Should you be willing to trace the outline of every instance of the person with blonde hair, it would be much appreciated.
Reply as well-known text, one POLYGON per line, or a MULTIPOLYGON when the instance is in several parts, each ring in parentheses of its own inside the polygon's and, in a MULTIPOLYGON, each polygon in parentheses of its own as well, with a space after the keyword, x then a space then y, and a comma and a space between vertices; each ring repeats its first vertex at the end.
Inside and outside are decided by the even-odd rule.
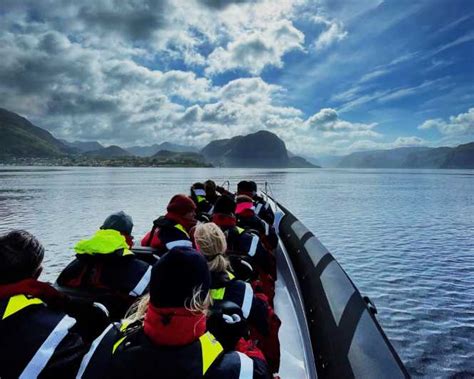
POLYGON ((195 246, 206 257, 211 274, 210 294, 214 302, 230 301, 240 306, 243 316, 248 320, 252 338, 259 341, 257 345, 263 352, 266 357, 272 372, 278 372, 280 355, 278 336, 278 331, 281 323, 271 307, 269 306, 267 297, 263 294, 255 294, 249 283, 236 279, 230 270, 230 264, 226 255, 227 247, 226 237, 218 225, 214 223, 197 225, 194 235, 195 246))
POLYGON ((124 336, 115 343, 112 358, 112 363, 107 378, 146 378, 157 377, 164 379, 206 378, 210 379, 225 378, 233 379, 242 378, 268 379, 270 377, 264 361, 251 358, 247 355, 236 351, 225 351, 223 347, 207 329, 206 318, 209 305, 210 275, 206 260, 202 255, 192 248, 176 247, 161 257, 152 269, 149 296, 143 299, 132 318, 133 323, 124 331, 124 336))

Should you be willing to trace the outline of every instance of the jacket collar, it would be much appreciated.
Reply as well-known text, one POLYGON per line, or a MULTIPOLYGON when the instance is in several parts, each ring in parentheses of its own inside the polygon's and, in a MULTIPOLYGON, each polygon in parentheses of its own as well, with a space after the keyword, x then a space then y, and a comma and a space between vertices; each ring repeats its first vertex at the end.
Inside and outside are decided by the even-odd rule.
POLYGON ((220 227, 227 228, 228 228, 236 226, 236 220, 235 216, 218 213, 214 213, 212 217, 212 221, 220 227))
POLYGON ((206 315, 194 313, 184 308, 158 308, 149 303, 144 322, 144 332, 151 341, 156 345, 173 346, 181 346, 189 344, 199 339, 206 331, 206 315))

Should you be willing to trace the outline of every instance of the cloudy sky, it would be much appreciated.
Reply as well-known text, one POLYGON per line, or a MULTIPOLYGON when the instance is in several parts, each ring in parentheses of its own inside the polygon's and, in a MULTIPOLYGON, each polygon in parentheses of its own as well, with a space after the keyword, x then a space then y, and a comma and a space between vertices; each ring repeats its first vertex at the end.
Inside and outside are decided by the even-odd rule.
POLYGON ((297 0, 293 1, 273 0, 96 0, 90 1, 0 0, 0 106, 19 113, 58 137, 70 140, 97 140, 105 144, 136 145, 167 141, 201 146, 212 140, 265 129, 277 133, 293 151, 310 155, 343 154, 354 150, 419 145, 451 145, 474 140, 474 0, 297 0))

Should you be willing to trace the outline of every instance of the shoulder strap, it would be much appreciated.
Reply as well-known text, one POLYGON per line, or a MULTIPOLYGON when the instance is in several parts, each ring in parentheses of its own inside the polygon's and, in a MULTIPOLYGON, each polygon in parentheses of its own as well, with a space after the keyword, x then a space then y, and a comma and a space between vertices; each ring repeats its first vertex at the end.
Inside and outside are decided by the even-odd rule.
POLYGON ((174 227, 182 232, 189 238, 190 238, 189 234, 188 233, 184 227, 180 224, 175 224, 174 227))
POLYGON ((43 304, 43 301, 38 298, 30 298, 22 294, 16 295, 9 298, 8 302, 2 315, 2 320, 3 320, 27 307, 32 305, 43 304))
POLYGON ((224 350, 222 346, 215 338, 210 332, 207 332, 199 338, 202 354, 202 374, 205 375, 208 370, 215 361, 220 357, 224 350))

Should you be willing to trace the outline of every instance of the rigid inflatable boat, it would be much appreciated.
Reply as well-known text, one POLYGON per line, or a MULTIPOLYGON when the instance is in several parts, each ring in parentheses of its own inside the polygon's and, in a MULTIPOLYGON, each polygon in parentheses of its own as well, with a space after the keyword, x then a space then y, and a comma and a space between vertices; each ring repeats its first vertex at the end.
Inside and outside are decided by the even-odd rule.
MULTIPOLYGON (((282 322, 279 334, 281 354, 280 378, 285 379, 344 378, 405 378, 409 376, 405 367, 375 317, 376 308, 368 298, 362 296, 351 280, 335 259, 314 235, 287 209, 264 193, 265 197, 275 211, 275 228, 279 236, 279 245, 276 252, 278 277, 274 302, 276 312, 282 322)), ((158 259, 153 253, 153 249, 146 247, 133 247, 133 251, 139 258, 151 263, 158 259)), ((56 285, 58 289, 75 297, 91 296, 68 288, 62 288, 56 285)), ((103 294, 105 304, 107 304, 107 294, 103 294)))
POLYGON ((279 337, 281 346, 281 378, 408 378, 409 374, 375 317, 376 308, 368 298, 362 296, 351 280, 332 255, 311 232, 287 209, 267 195, 275 210, 275 228, 279 235, 279 246, 277 252, 278 277, 275 299, 275 310, 282 321, 279 337))

